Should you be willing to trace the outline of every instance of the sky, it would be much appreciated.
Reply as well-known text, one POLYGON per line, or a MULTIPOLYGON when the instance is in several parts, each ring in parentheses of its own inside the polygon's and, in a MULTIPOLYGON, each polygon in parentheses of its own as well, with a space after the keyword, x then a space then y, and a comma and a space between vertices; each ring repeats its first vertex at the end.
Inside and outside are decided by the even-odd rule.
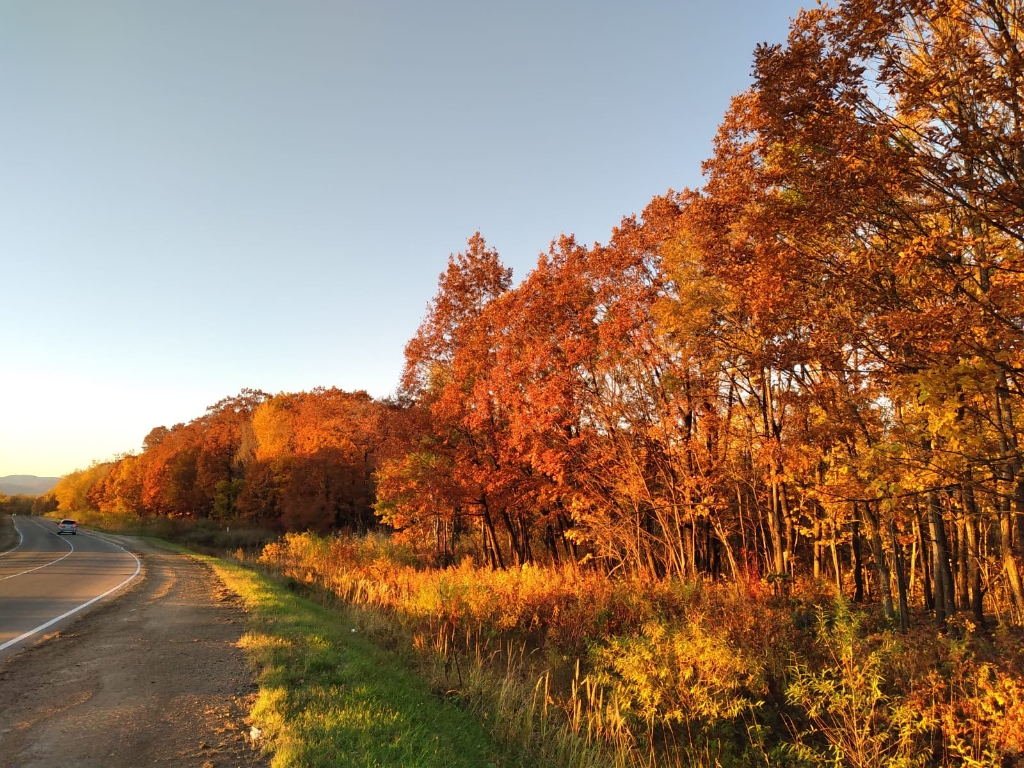
POLYGON ((448 260, 478 230, 521 280, 561 232, 587 243, 605 242, 615 224, 667 190, 695 187, 730 98, 750 85, 752 51, 759 42, 781 43, 802 4, 794 0, 544 1, 167 0, 154 2, 0 0, 0 286, 0 474, 58 476, 139 448, 150 428, 191 421, 219 400, 249 387, 272 393, 336 386, 385 398, 397 386, 405 343, 416 331, 448 260))

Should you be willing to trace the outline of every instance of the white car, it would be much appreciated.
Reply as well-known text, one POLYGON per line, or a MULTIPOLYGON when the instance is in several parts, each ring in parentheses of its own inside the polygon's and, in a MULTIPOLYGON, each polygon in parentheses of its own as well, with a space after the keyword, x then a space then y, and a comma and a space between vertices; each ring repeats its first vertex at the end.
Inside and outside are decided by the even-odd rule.
POLYGON ((71 519, 62 519, 58 525, 57 533, 61 535, 65 533, 69 533, 76 536, 77 530, 77 523, 71 519))

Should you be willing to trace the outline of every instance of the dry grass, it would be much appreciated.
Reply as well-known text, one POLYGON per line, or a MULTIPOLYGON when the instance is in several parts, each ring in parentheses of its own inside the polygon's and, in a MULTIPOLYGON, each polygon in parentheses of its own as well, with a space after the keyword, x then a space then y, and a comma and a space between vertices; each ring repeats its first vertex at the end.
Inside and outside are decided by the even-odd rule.
MULTIPOLYGON (((632 768, 699 766, 1024 766, 1024 638, 1008 627, 984 632, 961 618, 949 635, 939 633, 927 614, 916 615, 910 635, 895 634, 872 610, 849 607, 824 585, 795 583, 784 598, 758 582, 730 583, 613 580, 598 572, 569 567, 490 570, 468 560, 446 569, 431 568, 412 551, 383 536, 351 538, 290 534, 266 546, 256 561, 248 544, 239 542, 236 556, 275 574, 285 585, 342 608, 362 636, 414 663, 436 695, 455 701, 481 721, 506 751, 505 764, 632 768)), ((182 535, 201 538, 221 534, 208 526, 182 535)))
POLYGON ((265 548, 259 562, 296 581, 322 588, 360 610, 361 622, 371 634, 393 647, 413 651, 436 690, 455 698, 485 721, 508 749, 565 766, 929 765, 1024 766, 1024 681, 1020 639, 1007 631, 983 635, 962 623, 960 640, 937 633, 927 617, 919 617, 913 634, 903 637, 875 623, 872 613, 853 610, 822 586, 798 583, 785 598, 773 597, 757 583, 733 584, 613 580, 599 573, 569 567, 490 570, 468 560, 447 569, 430 568, 385 537, 347 538, 292 534, 265 548))

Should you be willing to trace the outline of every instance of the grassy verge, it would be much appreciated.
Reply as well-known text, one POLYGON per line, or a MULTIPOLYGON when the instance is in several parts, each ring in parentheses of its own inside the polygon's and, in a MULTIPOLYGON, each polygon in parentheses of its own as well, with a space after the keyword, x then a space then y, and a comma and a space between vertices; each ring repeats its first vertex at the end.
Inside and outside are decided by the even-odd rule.
POLYGON ((426 682, 409 671, 403 662, 362 635, 344 612, 329 611, 292 592, 283 584, 241 566, 168 545, 208 563, 229 588, 241 596, 249 613, 249 628, 241 643, 257 675, 260 691, 252 715, 273 755, 273 768, 289 766, 336 766, 432 768, 504 766, 478 720, 432 694, 426 682))

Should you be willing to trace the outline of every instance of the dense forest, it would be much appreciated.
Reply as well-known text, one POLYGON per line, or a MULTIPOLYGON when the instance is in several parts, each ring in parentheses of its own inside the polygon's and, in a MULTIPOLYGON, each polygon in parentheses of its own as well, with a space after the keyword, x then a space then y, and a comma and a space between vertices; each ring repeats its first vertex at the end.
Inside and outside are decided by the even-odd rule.
POLYGON ((142 453, 126 455, 113 462, 98 463, 62 478, 50 495, 39 498, 39 507, 54 501, 59 509, 69 512, 88 509, 125 514, 239 521, 281 530, 362 531, 374 524, 372 475, 380 440, 376 433, 381 406, 364 392, 348 393, 335 389, 318 389, 308 393, 270 395, 250 389, 209 407, 204 415, 186 424, 155 428, 144 438, 142 453))

